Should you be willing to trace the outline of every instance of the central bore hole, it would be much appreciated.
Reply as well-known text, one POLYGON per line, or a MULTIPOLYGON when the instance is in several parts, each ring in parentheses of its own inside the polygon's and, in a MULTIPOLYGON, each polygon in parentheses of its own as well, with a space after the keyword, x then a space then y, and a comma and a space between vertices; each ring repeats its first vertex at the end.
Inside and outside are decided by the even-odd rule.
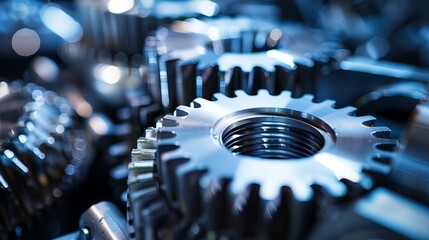
POLYGON ((227 149, 235 155, 245 155, 255 157, 270 159, 293 159, 309 157, 321 150, 325 143, 323 135, 314 127, 300 120, 283 116, 262 116, 260 117, 250 118, 238 121, 225 129, 221 137, 224 145, 227 149))

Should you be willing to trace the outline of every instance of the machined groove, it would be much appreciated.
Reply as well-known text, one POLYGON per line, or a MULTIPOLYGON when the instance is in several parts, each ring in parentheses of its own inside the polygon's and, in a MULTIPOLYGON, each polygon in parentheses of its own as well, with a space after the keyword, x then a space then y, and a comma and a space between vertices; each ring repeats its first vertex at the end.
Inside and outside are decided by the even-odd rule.
POLYGON ((322 135, 313 127, 305 123, 295 124, 294 122, 300 120, 293 120, 291 123, 291 118, 283 116, 268 116, 249 119, 240 121, 232 125, 225 130, 222 136, 222 141, 225 147, 234 154, 239 155, 239 154, 263 158, 280 159, 291 159, 308 157, 313 155, 319 151, 324 145, 324 140, 322 135))

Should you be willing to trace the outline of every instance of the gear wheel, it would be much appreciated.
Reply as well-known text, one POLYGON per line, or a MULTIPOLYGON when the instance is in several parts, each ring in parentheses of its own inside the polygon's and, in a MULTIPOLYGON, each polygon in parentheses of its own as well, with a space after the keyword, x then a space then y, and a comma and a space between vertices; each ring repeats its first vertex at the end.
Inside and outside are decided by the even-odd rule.
POLYGON ((34 84, 23 85, 19 80, 10 83, 0 82, 0 88, 4 94, 0 100, 1 109, 0 156, 0 171, 1 199, 2 205, 0 211, 2 215, 0 219, 0 236, 5 237, 15 231, 18 236, 31 227, 40 224, 40 219, 33 221, 39 215, 51 205, 66 192, 70 190, 83 180, 87 172, 91 158, 91 151, 88 147, 89 141, 87 134, 81 129, 75 126, 80 122, 69 103, 63 98, 34 84))
POLYGON ((189 19, 172 24, 169 29, 161 29, 153 36, 147 38, 145 50, 149 65, 149 86, 154 99, 163 104, 165 112, 171 112, 179 105, 187 105, 196 97, 211 99, 214 93, 221 92, 231 97, 234 90, 242 89, 251 94, 255 94, 258 89, 267 89, 273 94, 278 94, 283 90, 294 90, 294 94, 300 95, 313 92, 315 82, 307 79, 316 79, 321 66, 336 54, 336 50, 341 49, 339 41, 330 35, 315 29, 309 29, 296 24, 283 24, 257 19, 242 17, 233 19, 228 18, 208 19, 189 19))
POLYGON ((396 144, 395 140, 385 138, 389 133, 389 129, 382 127, 374 127, 375 118, 369 116, 359 117, 350 116, 355 109, 351 107, 336 109, 332 108, 334 102, 329 100, 319 103, 313 103, 311 94, 298 98, 291 98, 291 92, 285 91, 276 96, 270 95, 267 90, 259 90, 256 96, 247 95, 244 91, 237 90, 233 99, 221 94, 215 94, 216 101, 210 101, 199 98, 193 101, 191 107, 179 106, 173 116, 165 116, 161 121, 158 132, 158 156, 155 171, 160 183, 158 194, 165 194, 166 198, 155 202, 165 207, 157 211, 145 210, 165 220, 149 225, 160 234, 152 236, 180 236, 193 239, 203 236, 210 237, 229 237, 235 239, 253 237, 268 239, 274 239, 287 237, 293 239, 302 238, 305 230, 319 214, 330 205, 355 193, 370 189, 376 184, 370 173, 389 174, 390 166, 377 161, 373 156, 383 156, 385 147, 396 144), (172 213, 168 213, 168 205, 172 213), (171 221, 179 223, 171 225, 171 221))
POLYGON ((137 1, 131 0, 123 1, 87 0, 77 0, 77 9, 85 32, 84 41, 97 49, 107 50, 114 53, 123 52, 130 55, 140 53, 146 36, 151 31, 162 25, 181 18, 197 17, 205 14, 209 16, 217 14, 218 8, 217 4, 210 1, 187 0, 179 1, 168 1, 164 0, 158 1, 137 1))

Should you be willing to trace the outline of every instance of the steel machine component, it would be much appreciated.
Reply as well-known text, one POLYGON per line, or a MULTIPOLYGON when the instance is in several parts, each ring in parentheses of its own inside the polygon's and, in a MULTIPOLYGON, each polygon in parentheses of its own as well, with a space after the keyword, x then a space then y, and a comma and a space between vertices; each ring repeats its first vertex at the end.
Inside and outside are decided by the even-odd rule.
POLYGON ((390 177, 391 182, 389 187, 426 204, 428 204, 429 191, 424 186, 429 182, 429 174, 428 176, 429 167, 427 159, 427 150, 428 144, 426 140, 429 128, 428 113, 429 105, 426 99, 424 103, 418 104, 406 129, 400 139, 401 145, 397 152, 398 156, 393 163, 393 171, 390 177))
MULTIPOLYGON (((390 131, 383 127, 372 127, 375 119, 371 117, 352 117, 353 108, 333 109, 333 101, 314 103, 310 95, 292 99, 290 91, 273 97, 265 90, 260 90, 256 96, 249 96, 243 91, 235 91, 236 98, 229 98, 222 94, 215 94, 216 101, 197 99, 188 107, 181 106, 176 109, 174 116, 167 116, 162 119, 158 131, 158 156, 155 170, 150 175, 156 174, 160 187, 159 191, 166 195, 165 199, 150 198, 142 193, 140 200, 130 198, 131 202, 147 208, 134 212, 147 223, 140 229, 142 236, 150 237, 169 236, 191 238, 201 236, 242 238, 247 237, 260 237, 269 239, 287 237, 294 239, 304 237, 303 232, 317 215, 316 212, 323 211, 331 204, 346 197, 357 189, 370 190, 375 184, 370 173, 387 174, 391 167, 378 160, 378 156, 390 155, 385 151, 396 144, 395 140, 385 138, 390 131), (175 226, 169 225, 178 217, 183 218, 175 226)), ((143 180, 138 186, 147 191, 147 186, 143 180)), ((154 152, 146 149, 141 152, 154 152)), ((131 177, 135 170, 130 170, 131 177)))
POLYGON ((267 89, 273 94, 277 94, 282 90, 294 90, 294 94, 299 95, 312 92, 322 64, 332 58, 341 47, 339 41, 330 35, 315 29, 309 29, 298 24, 286 23, 280 23, 256 18, 240 17, 238 18, 198 19, 190 19, 172 24, 169 29, 161 29, 153 36, 147 39, 145 49, 149 64, 149 86, 154 99, 163 104, 165 112, 171 112, 180 104, 188 104, 196 97, 212 98, 213 94, 219 91, 231 96, 234 90, 243 89, 250 94, 255 94, 257 90, 263 88, 267 89))
POLYGON ((2 95, 0 99, 1 111, 0 157, 1 161, 0 175, 2 194, 2 200, 0 230, 3 237, 12 232, 18 237, 29 231, 30 227, 39 224, 36 218, 45 210, 56 202, 65 192, 69 191, 82 182, 86 175, 91 161, 92 153, 89 136, 80 127, 80 121, 67 101, 54 93, 32 84, 25 85, 18 81, 9 83, 5 82, 0 83, 2 95))
POLYGON ((85 240, 86 239, 104 239, 106 240, 123 239, 123 240, 128 239, 128 235, 126 221, 124 217, 119 210, 112 203, 106 202, 101 202, 92 206, 86 211, 82 214, 79 223, 80 227, 79 234, 79 239, 85 240))

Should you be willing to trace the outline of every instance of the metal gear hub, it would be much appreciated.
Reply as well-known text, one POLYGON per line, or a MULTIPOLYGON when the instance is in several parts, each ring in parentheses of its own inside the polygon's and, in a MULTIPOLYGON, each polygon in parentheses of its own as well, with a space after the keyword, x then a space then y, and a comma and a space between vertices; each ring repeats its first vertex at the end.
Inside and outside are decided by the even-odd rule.
POLYGON ((293 239, 300 238, 314 215, 314 202, 319 210, 329 205, 329 199, 338 199, 346 197, 350 190, 358 188, 364 190, 370 189, 375 185, 370 173, 388 174, 391 166, 376 160, 390 155, 389 151, 397 142, 386 138, 389 134, 389 129, 384 127, 374 127, 375 119, 369 116, 357 117, 351 116, 355 109, 351 107, 333 109, 334 102, 329 100, 318 103, 313 102, 311 94, 298 98, 291 98, 291 92, 285 91, 276 96, 270 95, 267 90, 259 90, 256 96, 247 95, 244 91, 238 90, 233 98, 220 94, 215 94, 216 102, 196 98, 189 107, 181 106, 177 108, 173 116, 166 116, 161 120, 162 125, 158 133, 158 171, 161 188, 166 194, 170 204, 181 211, 187 221, 196 224, 207 233, 216 236, 244 237, 257 236, 270 239, 287 236, 293 239), (292 217, 295 221, 289 222, 292 217))

